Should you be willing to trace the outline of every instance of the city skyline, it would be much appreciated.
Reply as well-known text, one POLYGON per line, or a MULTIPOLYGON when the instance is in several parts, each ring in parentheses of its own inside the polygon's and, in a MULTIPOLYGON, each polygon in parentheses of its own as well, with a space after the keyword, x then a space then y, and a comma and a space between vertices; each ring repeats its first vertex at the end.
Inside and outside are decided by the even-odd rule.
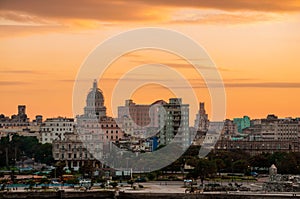
MULTIPOLYGON (((41 114, 46 118, 60 116, 72 117, 72 98, 73 84, 81 64, 88 55, 97 45, 113 35, 133 28, 148 27, 161 27, 178 31, 190 37, 204 47, 216 65, 224 81, 227 98, 227 119, 247 115, 253 118, 262 118, 270 114, 274 114, 280 117, 299 117, 300 104, 299 61, 300 46, 298 44, 300 32, 300 6, 298 2, 292 1, 267 1, 263 3, 259 1, 246 2, 242 0, 237 0, 232 3, 209 2, 203 1, 196 2, 162 1, 157 2, 135 1, 129 4, 124 1, 97 2, 91 1, 76 4, 68 1, 62 2, 50 3, 51 7, 45 6, 47 2, 42 3, 33 1, 20 2, 10 1, 0 1, 0 23, 2 30, 0 34, 0 85, 1 97, 0 112, 10 116, 16 112, 16 104, 26 104, 28 109, 28 116, 33 119, 35 115, 41 114)), ((184 61, 173 55, 145 50, 125 55, 112 64, 111 68, 102 76, 99 85, 107 97, 117 80, 121 77, 123 72, 133 66, 155 62, 166 64, 183 74, 191 83, 197 94, 198 100, 206 102, 207 113, 211 116, 210 97, 202 78, 194 74, 191 67, 184 61)), ((131 98, 137 103, 146 104, 161 99, 166 101, 173 96, 171 91, 161 86, 153 85, 147 85, 134 92, 131 98)), ((108 108, 108 115, 112 115, 111 109, 105 104, 108 108)), ((112 101, 108 96, 105 103, 112 101)))

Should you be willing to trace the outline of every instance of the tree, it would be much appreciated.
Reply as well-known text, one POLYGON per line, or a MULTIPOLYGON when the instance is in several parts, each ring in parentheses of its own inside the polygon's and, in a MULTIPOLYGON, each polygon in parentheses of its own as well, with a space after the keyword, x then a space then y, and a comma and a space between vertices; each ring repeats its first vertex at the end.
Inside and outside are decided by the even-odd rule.
POLYGON ((64 168, 66 165, 67 164, 63 161, 58 161, 55 165, 56 168, 53 170, 52 171, 52 176, 55 177, 63 179, 62 178, 62 177, 65 173, 64 168))
POLYGON ((259 168, 257 169, 263 168, 267 168, 271 165, 268 159, 269 154, 258 154, 260 155, 256 155, 250 158, 249 162, 250 166, 255 167, 259 168))
POLYGON ((215 159, 216 167, 217 165, 217 170, 219 173, 220 175, 221 172, 226 166, 223 160, 221 159, 215 159))
POLYGON ((80 167, 79 171, 83 176, 86 175, 90 178, 92 178, 94 170, 93 164, 92 161, 86 161, 84 165, 80 167))
POLYGON ((239 173, 244 173, 246 172, 248 167, 248 163, 247 161, 242 159, 243 160, 238 160, 234 162, 233 163, 233 171, 239 173))
POLYGON ((211 176, 216 173, 217 169, 217 167, 215 161, 211 161, 207 159, 199 159, 198 163, 192 173, 192 177, 195 179, 197 179, 199 176, 202 184, 203 184, 205 178, 211 176))

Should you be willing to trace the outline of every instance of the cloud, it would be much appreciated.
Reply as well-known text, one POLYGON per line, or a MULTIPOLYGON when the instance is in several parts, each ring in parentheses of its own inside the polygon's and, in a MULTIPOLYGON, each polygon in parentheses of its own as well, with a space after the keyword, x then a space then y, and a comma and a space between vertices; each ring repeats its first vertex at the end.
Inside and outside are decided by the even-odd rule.
POLYGON ((26 84, 30 84, 28 82, 18 81, 0 81, 0 86, 18 86, 26 84))
POLYGON ((257 83, 254 82, 250 83, 229 83, 224 85, 227 87, 240 88, 244 87, 259 88, 300 88, 300 83, 298 82, 255 82, 257 83))
MULTIPOLYGON (((39 23, 42 24, 57 20, 93 20, 105 22, 117 21, 116 22, 132 21, 136 22, 141 21, 163 21, 170 17, 170 14, 177 10, 183 8, 202 11, 207 9, 216 10, 220 10, 232 12, 246 11, 265 12, 293 12, 297 13, 300 9, 300 3, 296 0, 287 0, 283 1, 275 0, 233 0, 229 1, 221 0, 184 0, 186 1, 178 0, 133 0, 129 1, 121 0, 102 1, 88 0, 80 0, 76 1, 70 0, 66 0, 62 1, 58 0, 42 0, 44 1, 30 0, 23 1, 15 0, 0 0, 0 17, 3 19, 21 22, 39 23)), ((235 21, 246 22, 252 18, 246 17, 240 17, 240 13, 234 14, 223 14, 202 16, 207 18, 203 21, 209 22, 209 18, 213 21, 222 21, 221 18, 231 19, 235 21)), ((266 19, 266 16, 257 14, 252 16, 253 20, 259 20, 266 19)), ((199 19, 195 18, 190 20, 186 19, 185 21, 194 22, 199 22, 199 19)))
MULTIPOLYGON (((228 81, 224 80, 224 87, 227 88, 270 88, 279 89, 283 88, 284 89, 291 88, 289 89, 294 88, 299 89, 300 87, 300 83, 298 82, 245 82, 243 83, 239 82, 229 83, 228 81)), ((206 84, 202 83, 199 83, 195 86, 193 85, 194 88, 207 88, 206 84)), ((222 84, 218 83, 211 83, 213 84, 209 84, 213 87, 223 87, 222 84)), ((171 88, 187 89, 184 87, 175 85, 175 86, 171 88)))
MULTIPOLYGON (((299 1, 295 0, 287 0, 283 1, 279 0, 250 0, 252 1, 246 0, 229 0, 231 1, 225 0, 184 0, 186 1, 178 0, 154 0, 150 1, 146 0, 142 0, 145 3, 158 6, 184 7, 196 8, 203 9, 203 8, 216 9, 230 11, 244 10, 257 11, 280 12, 296 12, 300 10, 300 5, 299 1)), ((135 0, 137 2, 141 2, 141 0, 135 0)))
MULTIPOLYGON (((137 60, 130 60, 130 62, 135 63, 139 65, 145 65, 150 64, 148 65, 159 67, 157 68, 162 67, 162 65, 171 67, 172 68, 190 69, 194 69, 193 65, 188 63, 183 63, 167 62, 163 62, 155 64, 150 61, 146 62, 148 61, 139 60, 135 59, 137 60)), ((196 66, 201 70, 201 69, 206 70, 212 70, 216 68, 212 67, 201 65, 196 66)), ((230 69, 221 67, 217 67, 217 70, 220 71, 231 71, 230 69)), ((179 59, 177 60, 186 61, 183 59, 179 59)), ((198 60, 201 61, 205 61, 203 60, 198 60)), ((142 55, 141 58, 143 58, 142 55)), ((140 58, 139 56, 138 58, 140 58)), ((190 60, 191 62, 191 59, 190 60)))
POLYGON ((5 74, 41 74, 43 73, 39 71, 29 70, 0 70, 0 73, 5 74))
POLYGON ((270 21, 275 19, 277 20, 283 18, 281 15, 273 13, 259 12, 255 11, 249 12, 243 12, 237 11, 233 12, 216 10, 211 10, 207 11, 199 10, 191 9, 193 10, 180 10, 175 12, 172 16, 170 23, 183 23, 206 24, 245 24, 249 23, 270 21))
MULTIPOLYGON (((41 17, 45 19, 49 19, 53 18, 60 19, 88 19, 106 21, 123 21, 154 20, 158 17, 161 16, 152 9, 147 9, 147 5, 144 3, 140 4, 139 2, 131 3, 126 2, 128 1, 106 1, 82 0, 74 2, 73 0, 66 0, 62 1, 58 0, 45 0, 41 1, 31 0, 22 1, 14 0, 2 0, 0 3, 0 11, 6 11, 22 13, 24 15, 29 15, 41 17)), ((2 15, 2 17, 9 17, 6 15, 2 15)))

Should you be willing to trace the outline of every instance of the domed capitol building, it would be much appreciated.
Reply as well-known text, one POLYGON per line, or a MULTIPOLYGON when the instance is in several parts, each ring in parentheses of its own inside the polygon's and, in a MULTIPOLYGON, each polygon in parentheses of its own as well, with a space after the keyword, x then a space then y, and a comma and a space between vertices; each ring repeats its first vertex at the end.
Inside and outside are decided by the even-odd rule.
POLYGON ((104 105, 104 98, 102 90, 99 89, 97 85, 97 81, 95 80, 94 80, 92 89, 90 91, 87 96, 86 101, 86 105, 84 109, 84 116, 87 117, 96 117, 99 119, 106 116, 106 108, 104 105))

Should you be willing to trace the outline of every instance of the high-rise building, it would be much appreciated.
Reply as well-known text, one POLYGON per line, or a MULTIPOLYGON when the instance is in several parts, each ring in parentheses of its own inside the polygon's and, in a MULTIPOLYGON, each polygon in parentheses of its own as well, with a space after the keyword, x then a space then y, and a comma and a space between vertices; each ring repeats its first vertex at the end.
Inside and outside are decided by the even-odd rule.
POLYGON ((202 144, 208 130, 209 125, 208 114, 206 114, 205 105, 205 103, 204 102, 200 102, 199 106, 199 110, 196 116, 195 122, 194 124, 194 128, 196 135, 195 135, 193 144, 196 145, 200 145, 202 144))
POLYGON ((192 141, 190 136, 189 125, 189 105, 187 104, 182 104, 182 99, 180 98, 170 98, 168 103, 167 103, 162 106, 161 107, 159 119, 159 130, 160 128, 159 137, 159 144, 162 145, 167 145, 173 141, 173 140, 178 143, 179 143, 184 147, 186 147, 190 145, 192 141))

